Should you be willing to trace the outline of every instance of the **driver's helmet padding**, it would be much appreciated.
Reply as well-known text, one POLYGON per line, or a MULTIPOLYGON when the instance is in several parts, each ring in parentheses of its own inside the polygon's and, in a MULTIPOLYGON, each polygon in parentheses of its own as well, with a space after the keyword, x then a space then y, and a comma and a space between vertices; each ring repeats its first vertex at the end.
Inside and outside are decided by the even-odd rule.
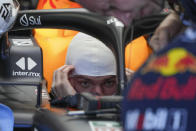
POLYGON ((17 0, 0 0, 0 36, 4 33, 6 32, 11 28, 15 21, 19 8, 19 4, 17 0))

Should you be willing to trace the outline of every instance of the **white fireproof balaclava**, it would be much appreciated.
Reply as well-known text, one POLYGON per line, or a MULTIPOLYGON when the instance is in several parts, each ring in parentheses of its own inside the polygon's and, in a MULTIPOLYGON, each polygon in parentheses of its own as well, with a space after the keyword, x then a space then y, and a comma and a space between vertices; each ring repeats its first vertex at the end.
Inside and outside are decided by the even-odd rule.
POLYGON ((77 75, 97 76, 103 76, 112 75, 116 75, 116 62, 115 57, 112 51, 105 45, 99 40, 93 37, 83 33, 78 33, 73 39, 70 44, 68 48, 66 60, 66 64, 69 65, 73 65, 75 68, 74 74, 77 75))

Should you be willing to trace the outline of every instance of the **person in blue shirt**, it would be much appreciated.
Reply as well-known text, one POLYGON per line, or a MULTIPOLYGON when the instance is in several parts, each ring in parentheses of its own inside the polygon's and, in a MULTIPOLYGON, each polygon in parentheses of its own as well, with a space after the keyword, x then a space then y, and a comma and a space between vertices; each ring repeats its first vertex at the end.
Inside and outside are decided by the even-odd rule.
POLYGON ((154 130, 187 131, 196 130, 195 119, 196 121, 196 116, 195 112, 196 106, 196 95, 195 91, 196 75, 196 12, 196 0, 179 0, 180 5, 183 7, 183 11, 180 14, 180 19, 185 26, 186 24, 186 29, 175 37, 167 44, 160 48, 160 50, 149 58, 147 62, 136 72, 132 80, 129 84, 124 93, 124 98, 122 106, 122 117, 124 129, 125 131, 150 130, 154 130))
POLYGON ((13 131, 14 125, 14 116, 13 112, 9 107, 5 105, 0 103, 0 131, 13 131))

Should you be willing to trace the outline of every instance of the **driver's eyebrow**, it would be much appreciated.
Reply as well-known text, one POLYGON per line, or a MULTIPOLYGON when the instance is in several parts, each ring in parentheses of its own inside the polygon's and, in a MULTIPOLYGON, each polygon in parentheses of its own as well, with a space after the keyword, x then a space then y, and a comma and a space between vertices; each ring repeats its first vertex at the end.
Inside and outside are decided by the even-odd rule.
POLYGON ((116 77, 114 76, 110 76, 112 77, 108 77, 107 80, 110 79, 116 79, 116 77))
POLYGON ((89 79, 84 77, 79 76, 74 76, 74 78, 81 79, 89 79))
POLYGON ((116 83, 116 77, 112 76, 110 77, 109 77, 105 79, 104 78, 104 82, 109 81, 115 81, 116 83))
POLYGON ((75 76, 73 77, 79 80, 85 80, 90 81, 92 80, 84 76, 75 76))

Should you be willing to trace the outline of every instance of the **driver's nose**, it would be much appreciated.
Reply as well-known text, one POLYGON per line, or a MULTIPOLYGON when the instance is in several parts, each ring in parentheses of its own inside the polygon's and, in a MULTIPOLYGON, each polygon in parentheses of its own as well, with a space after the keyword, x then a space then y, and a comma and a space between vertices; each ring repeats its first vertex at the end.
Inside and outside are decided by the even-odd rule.
POLYGON ((99 96, 103 96, 104 94, 100 85, 96 85, 94 88, 93 93, 94 94, 99 96))

